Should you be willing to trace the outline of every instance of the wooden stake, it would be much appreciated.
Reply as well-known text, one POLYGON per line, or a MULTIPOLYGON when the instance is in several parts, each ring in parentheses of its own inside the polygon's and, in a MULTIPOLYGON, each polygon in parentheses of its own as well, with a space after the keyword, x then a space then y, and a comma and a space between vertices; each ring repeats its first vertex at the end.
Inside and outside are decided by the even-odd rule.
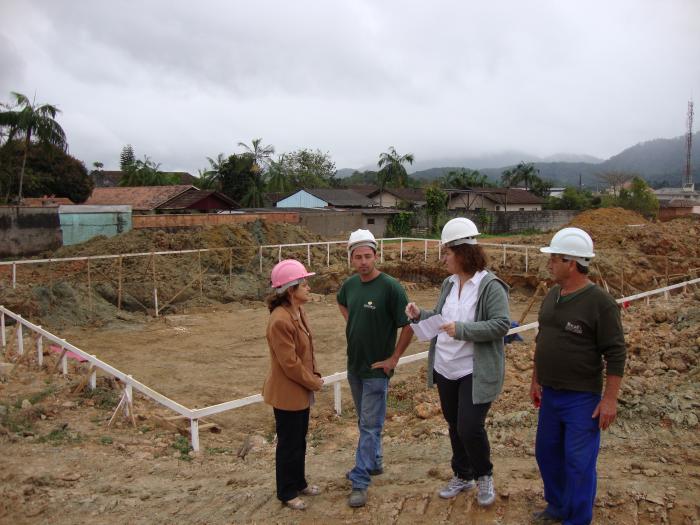
POLYGON ((122 294, 122 256, 120 255, 118 259, 118 291, 117 306, 118 310, 121 310, 122 294))
POLYGON ((545 284, 542 280, 536 288, 531 298, 531 299, 526 308, 521 315, 518 321, 518 325, 522 325, 526 317, 534 304, 540 290, 545 284))
POLYGON ((152 254, 152 269, 153 283, 154 305, 155 317, 158 317, 159 313, 158 298, 157 282, 156 271, 156 263, 155 254, 152 254))
POLYGON ((200 297, 204 298, 203 297, 203 275, 201 257, 201 249, 198 253, 199 276, 200 286, 200 297))
POLYGON ((92 293, 91 272, 91 268, 90 259, 88 259, 87 262, 88 290, 89 308, 89 309, 92 314, 93 312, 93 300, 92 293))
POLYGON ((231 247, 229 250, 229 286, 232 286, 232 253, 233 249, 231 247))

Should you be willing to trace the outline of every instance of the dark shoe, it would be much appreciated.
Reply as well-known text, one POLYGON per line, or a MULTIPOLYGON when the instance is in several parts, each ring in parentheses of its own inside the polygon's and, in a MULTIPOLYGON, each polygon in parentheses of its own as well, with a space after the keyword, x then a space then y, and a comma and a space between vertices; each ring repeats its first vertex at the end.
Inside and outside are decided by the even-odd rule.
POLYGON ((348 505, 353 508, 357 508, 365 506, 367 501, 367 489, 353 489, 349 497, 348 501, 348 505))
POLYGON ((546 525, 556 523, 560 523, 562 520, 550 514, 546 509, 541 511, 534 513, 532 517, 532 525, 546 525))

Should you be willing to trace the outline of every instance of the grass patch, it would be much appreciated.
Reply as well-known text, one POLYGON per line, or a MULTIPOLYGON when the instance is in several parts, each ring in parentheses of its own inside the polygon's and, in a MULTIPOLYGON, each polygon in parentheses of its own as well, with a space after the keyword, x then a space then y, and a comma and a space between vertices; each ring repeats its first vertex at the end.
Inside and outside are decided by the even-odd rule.
POLYGON ((403 398, 394 394, 390 392, 387 397, 387 407, 397 411, 406 412, 410 411, 412 408, 412 401, 407 398, 403 398))
POLYGON ((233 452, 233 450, 228 448, 218 447, 207 447, 205 452, 209 455, 226 454, 234 453, 233 452))
POLYGON ((39 438, 38 441, 42 443, 60 444, 65 443, 80 443, 83 439, 82 435, 78 432, 74 433, 70 432, 67 423, 61 426, 56 428, 46 435, 39 438))
POLYGON ((309 444, 315 447, 322 443, 326 436, 325 433, 325 429, 320 426, 315 427, 310 433, 309 438, 309 444))
POLYGON ((184 461, 191 461, 193 457, 189 456, 189 452, 191 448, 190 444, 186 437, 182 436, 178 436, 176 440, 171 444, 171 447, 177 450, 180 454, 180 459, 184 461))
POLYGON ((21 401, 18 408, 17 403, 11 404, 7 402, 3 404, 5 409, 0 419, 0 425, 15 433, 26 433, 24 432, 34 433, 34 421, 38 420, 41 416, 42 410, 38 407, 33 406, 27 409, 21 409, 21 401))
POLYGON ((119 401, 119 395, 114 390, 102 387, 98 387, 94 389, 87 389, 82 393, 82 397, 86 399, 93 399, 95 408, 106 409, 110 409, 115 407, 119 401))
POLYGON ((113 444, 113 438, 110 436, 102 436, 100 439, 100 443, 103 445, 109 445, 113 444))

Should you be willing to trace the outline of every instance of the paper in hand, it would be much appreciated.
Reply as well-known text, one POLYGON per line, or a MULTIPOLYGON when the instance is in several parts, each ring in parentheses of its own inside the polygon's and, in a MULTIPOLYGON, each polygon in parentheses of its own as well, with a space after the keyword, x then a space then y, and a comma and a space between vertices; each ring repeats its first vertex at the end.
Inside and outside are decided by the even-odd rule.
POLYGON ((447 324, 441 314, 437 314, 417 323, 410 325, 419 341, 425 341, 430 340, 437 336, 440 331, 440 326, 447 324))

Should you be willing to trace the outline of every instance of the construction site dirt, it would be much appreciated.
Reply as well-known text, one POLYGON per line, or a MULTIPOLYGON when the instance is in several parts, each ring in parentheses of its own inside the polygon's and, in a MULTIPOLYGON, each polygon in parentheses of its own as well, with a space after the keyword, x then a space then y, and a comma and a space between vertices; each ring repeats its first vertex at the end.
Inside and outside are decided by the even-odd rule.
MULTIPOLYGON (((72 363, 67 377, 56 373, 56 356, 47 351, 42 369, 31 357, 18 357, 13 325, 9 327, 0 385, 0 522, 65 524, 87 521, 98 523, 529 523, 531 514, 542 507, 542 486, 533 453, 537 414, 528 397, 535 332, 524 332, 525 341, 507 345, 506 383, 487 420, 495 468, 497 503, 483 510, 469 491, 448 502, 437 497, 437 490, 451 477, 449 439, 435 390, 425 387, 425 360, 400 367, 391 381, 385 439, 385 474, 374 478, 367 507, 353 511, 345 503, 351 487, 343 475, 352 464, 358 435, 355 414, 346 384, 342 388, 342 416, 334 413, 332 387, 324 388, 312 409, 307 451, 307 478, 324 490, 309 500, 306 512, 284 508, 274 496, 275 432, 271 407, 258 403, 205 419, 199 454, 189 450, 187 421, 138 394, 135 399, 136 426, 119 414, 108 427, 119 397, 119 384, 100 374, 95 391, 84 388, 84 365, 72 363)), ((269 360, 264 330, 269 313, 260 299, 266 288, 252 249, 247 254, 249 294, 222 301, 195 292, 158 318, 145 310, 125 311, 94 292, 92 310, 83 294, 84 282, 61 279, 56 269, 49 284, 41 270, 13 290, 3 281, 1 304, 39 321, 67 340, 188 408, 202 407, 259 393, 269 360), (55 297, 46 303, 32 291, 37 287, 69 286, 79 306, 62 305, 55 297)), ((691 286, 675 294, 632 303, 622 309, 628 354, 617 423, 604 434, 600 457, 594 523, 627 524, 700 524, 700 292, 691 286)), ((682 240, 699 222, 684 221, 655 225, 635 216, 614 232, 593 234, 603 252, 597 265, 615 296, 620 284, 627 294, 665 284, 666 255, 677 262, 668 276, 693 273, 698 266, 698 233, 693 242, 682 240), (640 268, 633 258, 647 259, 650 268, 640 268), (664 254, 656 247, 666 241, 670 247, 664 254), (649 271, 646 281, 634 279, 642 271, 649 271), (618 283, 619 268, 630 270, 618 283)), ((319 369, 325 376, 346 369, 344 327, 333 293, 348 271, 341 258, 311 281, 315 299, 306 306, 313 331, 319 369)), ((546 276, 545 262, 534 250, 551 236, 545 235, 507 239, 508 243, 532 245, 527 273, 523 270, 524 254, 503 259, 501 250, 490 251, 490 265, 512 285, 511 319, 535 321, 540 297, 532 301, 534 289, 546 276)), ((405 283, 410 299, 432 308, 443 273, 434 250, 426 263, 423 243, 407 244, 402 262, 394 245, 386 249, 384 268, 405 283)), ((610 225, 614 217, 578 217, 594 230, 596 221, 610 225)), ((406 354, 424 352, 428 345, 414 341, 406 354)), ((221 280, 227 280, 226 256, 222 261, 221 280)), ((282 237, 277 242, 313 242, 282 237)), ((311 256, 324 260, 325 247, 311 256)), ((168 266, 159 262, 164 283, 168 266)), ((151 251, 145 243, 133 251, 151 251)), ((265 268, 277 261, 274 253, 265 268)), ((205 283, 213 286, 213 272, 205 283)))

